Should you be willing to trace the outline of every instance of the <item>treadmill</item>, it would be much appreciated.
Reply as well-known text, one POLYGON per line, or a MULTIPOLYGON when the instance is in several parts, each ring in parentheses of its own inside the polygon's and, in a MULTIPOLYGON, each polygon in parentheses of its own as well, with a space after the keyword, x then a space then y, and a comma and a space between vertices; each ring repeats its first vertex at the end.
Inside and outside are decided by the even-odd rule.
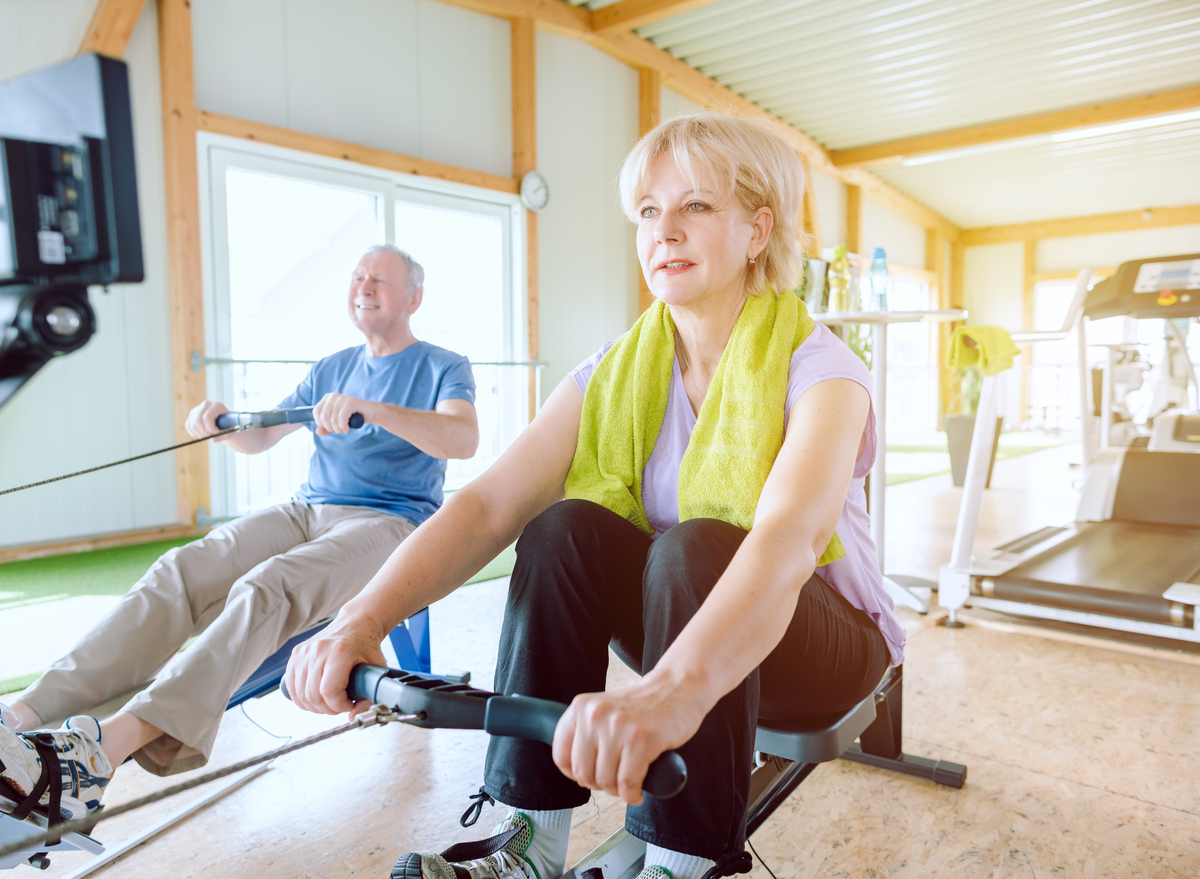
MULTIPOLYGON (((1175 434, 1184 437, 1168 451, 1141 449, 1103 449, 1089 461, 1074 523, 1044 528, 1001 546, 982 557, 970 557, 992 438, 985 432, 975 432, 951 563, 940 570, 938 602, 951 611, 945 625, 958 626, 957 611, 965 605, 1023 616, 1200 644, 1200 443, 1192 440, 1191 416, 1175 415, 1175 434)), ((1086 294, 1078 329, 1081 347, 1085 342, 1084 320, 1124 314, 1139 319, 1200 317, 1200 254, 1128 262, 1086 294)), ((999 405, 999 376, 988 376, 981 397, 978 424, 993 423, 983 408, 999 405)), ((1085 422, 1084 443, 1091 442, 1085 422)))

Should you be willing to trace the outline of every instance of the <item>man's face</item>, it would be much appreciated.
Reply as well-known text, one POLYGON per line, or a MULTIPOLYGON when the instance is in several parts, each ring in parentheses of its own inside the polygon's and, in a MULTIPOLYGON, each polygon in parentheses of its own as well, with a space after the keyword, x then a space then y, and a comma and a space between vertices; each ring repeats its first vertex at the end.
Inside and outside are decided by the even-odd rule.
POLYGON ((386 335, 408 319, 421 303, 422 290, 407 291, 407 268, 402 258, 390 252, 378 251, 364 255, 353 272, 349 289, 348 306, 351 320, 360 331, 369 336, 386 335))

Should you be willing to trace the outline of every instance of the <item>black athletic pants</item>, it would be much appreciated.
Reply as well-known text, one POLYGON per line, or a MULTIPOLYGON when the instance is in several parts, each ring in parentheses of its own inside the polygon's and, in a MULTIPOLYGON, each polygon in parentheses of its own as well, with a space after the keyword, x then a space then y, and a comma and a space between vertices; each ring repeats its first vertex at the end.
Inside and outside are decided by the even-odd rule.
MULTIPOLYGON (((639 674, 651 669, 702 604, 748 532, 714 518, 684 521, 653 542, 625 519, 594 503, 568 499, 546 510, 527 526, 517 545, 517 561, 510 583, 495 680, 496 691, 570 702, 576 694, 604 690, 609 646, 639 674)), ((756 720, 813 717, 846 710, 868 696, 890 664, 887 645, 874 622, 814 575, 802 589, 795 615, 781 643, 755 672, 719 701, 691 740, 679 749, 690 771, 684 792, 671 799, 648 798, 627 810, 626 827, 637 838, 672 850, 712 859, 743 848, 756 720)), ((487 755, 485 790, 495 798, 518 809, 547 810, 570 808, 587 803, 591 792, 560 774, 545 743, 493 736, 487 755)))

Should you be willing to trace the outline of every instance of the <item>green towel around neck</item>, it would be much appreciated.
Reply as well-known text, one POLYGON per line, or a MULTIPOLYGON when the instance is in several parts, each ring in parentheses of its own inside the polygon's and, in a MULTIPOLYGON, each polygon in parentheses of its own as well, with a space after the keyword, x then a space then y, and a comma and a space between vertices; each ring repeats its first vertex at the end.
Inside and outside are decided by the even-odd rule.
POLYGON ((1007 330, 994 326, 963 326, 955 329, 952 334, 947 355, 947 364, 952 370, 975 365, 986 375, 993 375, 1012 367, 1014 356, 1020 353, 1007 330))
MULTIPOLYGON (((764 483, 782 446, 788 377, 792 354, 816 326, 797 296, 768 293, 748 298, 735 325, 703 403, 679 469, 678 519, 716 518, 750 531, 764 483)), ((591 500, 622 516, 646 534, 653 534, 642 501, 642 476, 664 420, 675 358, 675 327, 668 308, 657 300, 602 358, 591 377, 585 393, 576 452, 566 480, 565 497, 591 500)), ((835 532, 817 565, 828 564, 846 554, 835 532)))

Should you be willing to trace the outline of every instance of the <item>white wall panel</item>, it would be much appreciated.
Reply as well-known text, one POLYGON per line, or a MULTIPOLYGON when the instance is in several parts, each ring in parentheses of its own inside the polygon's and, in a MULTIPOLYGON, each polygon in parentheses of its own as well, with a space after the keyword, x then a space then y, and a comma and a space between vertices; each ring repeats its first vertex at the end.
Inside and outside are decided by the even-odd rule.
POLYGON ((287 88, 287 56, 285 0, 194 0, 191 4, 194 53, 194 88, 198 107, 281 127, 288 127, 287 88))
POLYGON ((197 104, 202 109, 505 176, 511 174, 511 74, 509 25, 502 20, 428 0, 363 0, 350 4, 333 4, 319 0, 194 0, 193 19, 197 104))
POLYGON ((97 0, 0 0, 0 81, 72 57, 81 44, 97 0))
POLYGON ((1102 267, 1115 266, 1127 260, 1200 252, 1200 225, 1140 230, 1079 237, 1050 239, 1040 242, 1037 255, 1037 271, 1075 270, 1084 266, 1102 267))
MULTIPOLYGON (((43 479, 170 445, 174 438, 166 261, 161 102, 158 81, 157 27, 154 3, 147 4, 126 53, 130 78, 146 280, 142 285, 114 285, 107 294, 94 287, 89 297, 97 314, 98 333, 83 350, 48 364, 0 410, 0 488, 43 479)), ((0 498, 0 547, 150 527, 175 521, 174 456, 169 454, 0 498)), ((25 48, 22 58, 32 69, 72 56, 92 13, 91 3, 36 3, 47 17, 40 20, 28 14, 36 4, 0 5, 0 34, 9 34, 11 5, 24 6, 18 25, 42 50, 39 58, 25 48), (78 16, 78 33, 67 35, 69 14, 78 16)), ((4 69, 0 76, 15 75, 20 70, 4 69)), ((6 67, 14 56, 0 53, 6 67)))
POLYGON ((814 168, 810 173, 810 181, 817 204, 817 214, 819 221, 822 247, 832 247, 846 242, 846 188, 840 181, 814 168))
POLYGON ((972 324, 996 325, 1011 329, 1021 327, 1023 316, 1024 252, 1022 242, 965 248, 964 254, 963 290, 963 302, 969 313, 968 322, 972 324))
POLYGON ((697 113, 706 110, 703 106, 665 86, 660 88, 660 119, 664 121, 681 115, 697 113))
POLYGON ((925 267, 925 255, 926 233, 924 228, 891 212, 864 195, 861 205, 860 251, 869 257, 875 247, 883 247, 889 260, 907 266, 920 268, 925 267))
POLYGON ((550 202, 539 216, 540 357, 550 363, 543 377, 543 394, 548 395, 561 378, 604 343, 628 330, 637 313, 638 270, 633 227, 618 208, 616 182, 622 161, 637 140, 637 71, 581 42, 539 31, 537 35, 538 163, 550 186, 550 202))

